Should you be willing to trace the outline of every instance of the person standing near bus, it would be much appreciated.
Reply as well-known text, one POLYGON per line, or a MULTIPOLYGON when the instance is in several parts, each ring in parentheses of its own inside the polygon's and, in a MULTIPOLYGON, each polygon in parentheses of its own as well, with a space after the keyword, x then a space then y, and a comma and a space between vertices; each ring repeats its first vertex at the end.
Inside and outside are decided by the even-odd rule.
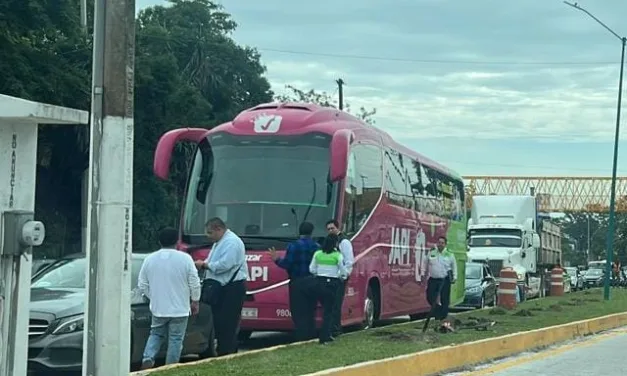
POLYGON ((342 283, 338 285, 338 291, 336 295, 336 303, 334 308, 333 317, 332 334, 335 338, 342 334, 342 327, 341 322, 343 301, 345 296, 346 286, 351 273, 352 273, 354 261, 354 253, 351 241, 340 231, 339 222, 334 219, 327 221, 326 228, 328 233, 337 236, 339 242, 338 246, 339 250, 343 257, 343 264, 347 272, 345 276, 342 280, 342 283))
POLYGON ((198 314, 201 291, 200 281, 192 259, 189 254, 176 250, 175 246, 178 240, 178 231, 173 228, 163 228, 159 234, 159 242, 162 248, 146 257, 141 267, 138 278, 138 288, 150 301, 149 307, 152 315, 151 330, 144 349, 141 370, 154 367, 155 359, 161 348, 163 339, 167 338, 166 364, 178 363, 181 355, 189 316, 198 314))
POLYGON ((207 303, 211 305, 217 342, 217 352, 219 356, 237 353, 238 349, 238 333, 241 317, 241 313, 246 293, 246 281, 248 274, 244 243, 235 233, 228 229, 225 223, 219 218, 215 217, 209 220, 206 225, 206 234, 214 243, 206 260, 197 260, 195 264, 198 269, 205 271, 205 278, 203 282, 203 300, 208 300, 207 303))
POLYGON ((454 254, 447 249, 447 238, 442 236, 438 238, 437 247, 430 252, 428 259, 429 276, 426 293, 428 303, 433 307, 438 304, 434 314, 436 320, 443 320, 448 317, 450 301, 451 285, 457 280, 457 266, 454 254))
POLYGON ((319 244, 312 239, 314 225, 309 222, 302 222, 299 227, 299 239, 288 244, 284 258, 279 257, 273 247, 269 249, 270 255, 277 266, 287 271, 289 278, 289 303, 292 321, 294 325, 296 341, 305 341, 315 337, 315 312, 316 304, 314 292, 315 290, 315 281, 309 269, 314 253, 320 248, 319 244))
POLYGON ((310 266, 310 271, 316 278, 316 287, 315 289, 316 301, 321 303, 323 310, 323 322, 319 337, 319 341, 322 345, 333 341, 332 332, 332 327, 334 323, 334 318, 333 316, 336 303, 336 296, 343 281, 346 277, 347 273, 341 252, 336 248, 339 240, 338 236, 334 234, 329 234, 325 240, 321 249, 314 253, 310 266))

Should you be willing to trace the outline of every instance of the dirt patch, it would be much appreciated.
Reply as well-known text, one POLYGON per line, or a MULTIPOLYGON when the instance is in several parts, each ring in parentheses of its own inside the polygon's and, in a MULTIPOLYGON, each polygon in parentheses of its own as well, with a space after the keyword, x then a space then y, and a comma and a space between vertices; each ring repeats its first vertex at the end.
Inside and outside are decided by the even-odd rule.
POLYGON ((535 316, 535 314, 530 311, 532 310, 522 309, 513 314, 515 316, 524 317, 528 317, 535 316))
POLYGON ((390 340, 397 341, 412 342, 416 340, 417 340, 417 336, 410 333, 404 332, 396 332, 398 333, 393 333, 388 336, 389 341, 390 340))
POLYGON ((501 307, 497 307, 492 309, 488 312, 490 315, 505 315, 509 312, 507 310, 501 307))
POLYGON ((379 330, 375 331, 372 331, 370 334, 375 337, 383 337, 390 336, 396 333, 388 330, 379 330))
POLYGON ((372 336, 380 338, 386 340, 398 342, 415 342, 419 341, 429 343, 434 343, 438 342, 438 337, 436 333, 429 333, 431 332, 424 333, 420 330, 413 329, 415 330, 397 331, 393 331, 383 330, 370 333, 372 336))
POLYGON ((549 309, 553 311, 560 312, 564 310, 562 306, 558 304, 554 304, 549 307, 549 309))
POLYGON ((559 301, 558 304, 564 306, 575 306, 580 305, 575 302, 571 301, 559 301))
POLYGON ((591 302, 597 303, 601 301, 602 300, 595 298, 591 298, 593 299, 587 299, 584 301, 591 302))

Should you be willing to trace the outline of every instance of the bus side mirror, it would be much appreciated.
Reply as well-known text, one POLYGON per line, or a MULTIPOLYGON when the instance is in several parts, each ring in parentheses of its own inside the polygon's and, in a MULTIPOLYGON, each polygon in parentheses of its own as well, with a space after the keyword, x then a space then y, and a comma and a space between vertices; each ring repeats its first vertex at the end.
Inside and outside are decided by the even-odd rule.
POLYGON ((354 136, 352 131, 346 129, 342 129, 335 132, 331 141, 330 148, 330 179, 332 182, 336 182, 345 178, 347 174, 349 147, 354 136))
POLYGON ((197 128, 183 128, 172 130, 164 134, 160 139, 155 150, 153 165, 153 173, 159 178, 166 181, 168 178, 171 158, 174 147, 179 142, 184 141, 188 141, 196 143, 200 142, 206 135, 208 131, 207 129, 197 128))

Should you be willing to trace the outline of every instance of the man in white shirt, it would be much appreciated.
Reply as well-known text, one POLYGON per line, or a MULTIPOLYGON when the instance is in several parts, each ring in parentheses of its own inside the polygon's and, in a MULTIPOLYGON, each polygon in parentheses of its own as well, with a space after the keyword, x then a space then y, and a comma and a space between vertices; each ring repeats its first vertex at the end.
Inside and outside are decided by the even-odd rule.
POLYGON ((443 320, 448 317, 450 301, 451 284, 454 284, 457 278, 457 266, 454 254, 447 249, 447 239, 444 237, 439 237, 436 249, 431 250, 428 257, 429 276, 426 295, 429 303, 433 308, 437 304, 439 298, 439 304, 435 310, 435 319, 439 320, 443 320))
POLYGON ((175 246, 178 239, 178 231, 172 228, 164 228, 159 235, 159 241, 162 248, 148 256, 144 261, 138 277, 138 288, 150 301, 150 309, 152 316, 151 331, 144 350, 142 365, 142 369, 154 368, 155 358, 160 350, 164 337, 168 337, 166 364, 179 363, 190 313, 194 315, 198 313, 201 290, 200 281, 193 260, 189 254, 176 250, 175 246))
POLYGON ((326 228, 328 233, 336 235, 339 237, 338 249, 342 255, 343 263, 345 269, 347 273, 342 282, 339 286, 336 295, 336 301, 333 314, 332 336, 337 337, 342 334, 341 315, 342 317, 342 307, 347 283, 353 269, 354 259, 354 254, 352 244, 351 242, 340 230, 339 222, 334 219, 327 221, 326 228))
POLYGON ((206 225, 206 234, 214 243, 206 260, 199 260, 195 262, 197 268, 206 271, 203 286, 203 302, 209 290, 214 290, 212 300, 207 302, 212 308, 214 325, 216 336, 218 357, 238 352, 238 334, 241 317, 241 313, 246 293, 246 281, 248 273, 244 243, 235 233, 228 229, 226 225, 221 219, 216 217, 209 220, 206 225), (216 284, 206 280, 212 280, 221 286, 215 291, 216 284))

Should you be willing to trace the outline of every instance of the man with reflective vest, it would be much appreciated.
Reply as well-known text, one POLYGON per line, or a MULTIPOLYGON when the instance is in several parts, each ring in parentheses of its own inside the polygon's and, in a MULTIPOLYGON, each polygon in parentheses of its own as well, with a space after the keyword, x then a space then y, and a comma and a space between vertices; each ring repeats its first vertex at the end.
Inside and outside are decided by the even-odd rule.
POLYGON ((443 320, 448 317, 450 300, 451 286, 457 280, 457 265, 454 255, 446 248, 447 240, 445 237, 439 237, 436 248, 430 251, 428 258, 429 278, 427 285, 427 300, 434 309, 434 316, 436 320, 443 320))
POLYGON ((352 244, 351 242, 340 230, 339 222, 334 219, 327 221, 326 228, 328 233, 336 236, 339 238, 337 247, 342 255, 343 265, 347 272, 347 274, 342 277, 342 282, 338 286, 338 290, 335 296, 336 300, 333 313, 333 318, 332 333, 333 337, 337 337, 342 334, 341 318, 342 314, 342 307, 347 283, 353 268, 354 260, 354 254, 352 244))

